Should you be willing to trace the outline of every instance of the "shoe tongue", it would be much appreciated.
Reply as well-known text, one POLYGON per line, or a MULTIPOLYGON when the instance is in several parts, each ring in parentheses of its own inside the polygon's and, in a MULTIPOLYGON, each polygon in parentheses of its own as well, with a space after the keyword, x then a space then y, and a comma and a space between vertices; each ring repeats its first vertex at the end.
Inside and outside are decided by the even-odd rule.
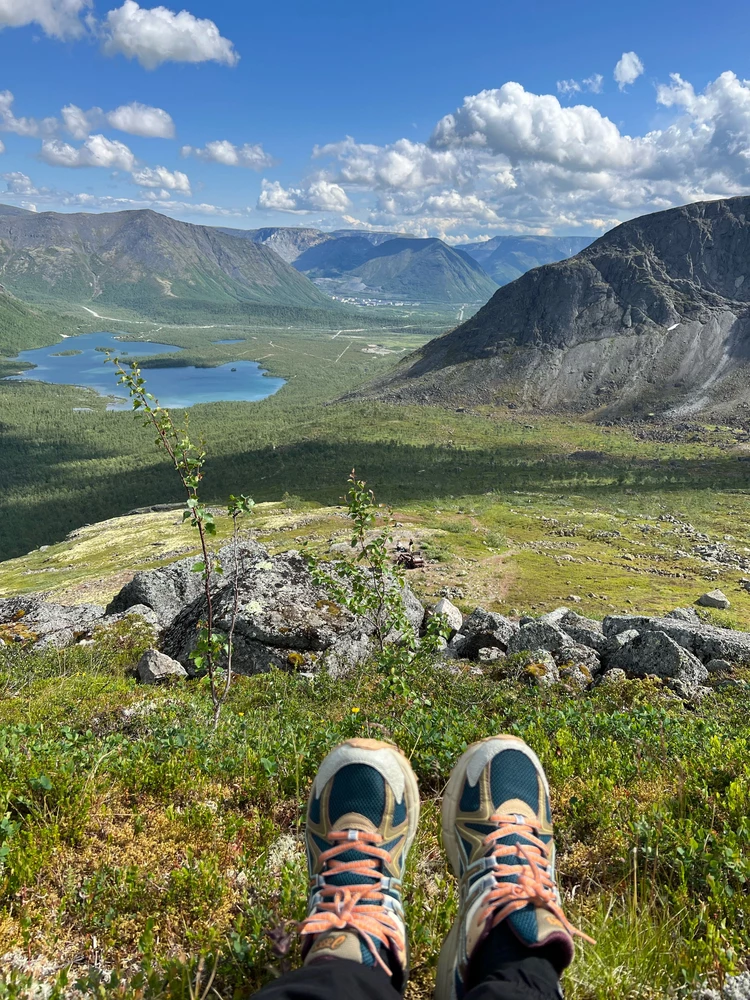
POLYGON ((318 936, 312 945, 305 959, 305 965, 318 960, 331 958, 344 959, 362 964, 374 964, 369 949, 363 949, 360 937, 354 932, 337 930, 318 936))

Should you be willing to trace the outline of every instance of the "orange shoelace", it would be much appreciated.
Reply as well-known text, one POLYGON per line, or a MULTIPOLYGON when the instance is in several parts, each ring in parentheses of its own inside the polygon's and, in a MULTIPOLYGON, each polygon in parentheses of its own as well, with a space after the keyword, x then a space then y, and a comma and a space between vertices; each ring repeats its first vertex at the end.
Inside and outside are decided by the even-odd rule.
POLYGON ((477 923, 482 926, 492 916, 491 928, 495 927, 513 913, 531 904, 545 909, 558 919, 569 935, 579 937, 594 945, 594 940, 570 924, 558 901, 554 882, 549 872, 549 846, 538 837, 539 825, 518 815, 493 814, 490 821, 499 827, 486 837, 484 843, 490 849, 487 856, 496 859, 492 872, 498 879, 497 886, 487 895, 485 908, 478 914, 477 923), (496 842, 511 835, 518 835, 531 842, 526 844, 504 845, 496 842), (522 858, 528 863, 524 865, 502 863, 501 859, 506 857, 522 858), (516 876, 517 882, 498 881, 506 876, 516 876))
POLYGON ((390 976, 392 972, 383 960, 373 939, 402 957, 406 949, 403 930, 397 917, 383 905, 386 898, 382 882, 387 879, 378 870, 379 863, 392 864, 391 854, 378 846, 384 842, 379 834, 356 830, 329 833, 329 838, 336 845, 320 855, 319 860, 324 870, 322 878, 351 873, 376 880, 366 884, 346 886, 319 884, 317 877, 311 881, 321 897, 331 897, 330 901, 319 902, 315 910, 300 925, 301 935, 320 935, 336 930, 353 930, 364 940, 378 965, 390 976), (344 862, 336 860, 338 856, 352 850, 365 854, 367 858, 344 862))

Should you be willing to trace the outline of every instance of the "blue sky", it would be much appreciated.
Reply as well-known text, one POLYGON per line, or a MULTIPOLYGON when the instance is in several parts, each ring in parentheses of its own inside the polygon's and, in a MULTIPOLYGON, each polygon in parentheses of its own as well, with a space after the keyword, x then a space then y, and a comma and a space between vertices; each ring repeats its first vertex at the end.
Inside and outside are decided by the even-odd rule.
POLYGON ((0 201, 38 210, 105 211, 149 206, 187 221, 251 228, 270 225, 379 228, 443 237, 453 242, 505 232, 595 234, 627 218, 693 200, 750 192, 750 7, 734 0, 713 5, 635 0, 628 4, 533 2, 522 4, 406 0, 364 4, 327 0, 262 4, 246 0, 186 0, 187 7, 121 0, 0 0, 0 201))

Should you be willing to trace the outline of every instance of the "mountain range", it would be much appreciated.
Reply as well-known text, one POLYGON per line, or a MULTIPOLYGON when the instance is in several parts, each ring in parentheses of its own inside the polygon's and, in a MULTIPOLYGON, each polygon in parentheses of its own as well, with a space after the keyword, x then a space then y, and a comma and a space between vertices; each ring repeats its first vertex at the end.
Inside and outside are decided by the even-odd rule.
POLYGON ((459 244, 455 248, 463 251, 475 259, 495 282, 501 286, 511 282, 530 270, 539 266, 572 257, 588 246, 594 241, 594 237, 497 236, 486 241, 477 243, 459 244))
POLYGON ((331 294, 347 296, 400 298, 440 303, 485 302, 498 285, 506 284, 532 268, 573 255, 594 241, 592 237, 498 236, 482 242, 450 246, 442 241, 389 232, 372 232, 364 230, 339 230, 328 232, 299 227, 271 227, 255 230, 221 230, 269 247, 331 294))
POLYGON ((393 375, 366 393, 391 400, 448 403, 510 403, 532 409, 625 412, 661 410, 680 415, 707 409, 719 414, 750 405, 750 196, 694 204, 646 216, 620 225, 573 258, 534 269, 499 290, 470 320, 406 358, 393 375))
POLYGON ((189 322, 204 314, 240 316, 251 307, 340 308, 331 297, 362 301, 400 301, 443 306, 484 304, 507 276, 577 249, 582 240, 539 237, 498 237, 483 243, 454 248, 437 239, 421 239, 396 233, 341 230, 325 233, 311 228, 281 227, 247 230, 191 225, 148 210, 95 214, 36 213, 0 204, 0 282, 15 295, 32 302, 77 304, 97 303, 177 322, 189 322))
POLYGON ((0 280, 12 293, 32 302, 96 303, 136 310, 149 314, 182 316, 186 313, 239 308, 245 305, 308 307, 330 307, 330 300, 313 284, 268 247, 227 235, 214 227, 190 225, 147 210, 102 214, 33 213, 0 205, 0 280))

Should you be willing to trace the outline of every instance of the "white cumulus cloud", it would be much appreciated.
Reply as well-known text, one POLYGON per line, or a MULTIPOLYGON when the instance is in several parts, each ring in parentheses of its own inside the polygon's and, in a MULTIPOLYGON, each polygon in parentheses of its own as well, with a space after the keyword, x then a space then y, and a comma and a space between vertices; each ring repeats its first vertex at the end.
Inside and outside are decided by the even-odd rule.
POLYGON ((246 144, 238 146, 226 140, 218 140, 207 143, 204 148, 195 148, 191 146, 182 147, 181 154, 185 157, 193 156, 199 159, 228 166, 241 167, 257 170, 262 170, 274 166, 276 162, 272 156, 266 152, 260 144, 246 144))
POLYGON ((635 82, 644 72, 644 66, 641 60, 634 51, 623 53, 615 67, 613 76, 621 91, 627 86, 635 82))
POLYGON ((175 134, 174 121, 166 111, 137 102, 132 102, 105 113, 100 107, 93 107, 86 111, 73 104, 65 106, 61 112, 64 128, 76 139, 81 140, 87 138, 94 130, 107 125, 122 132, 149 138, 173 138, 175 134))
POLYGON ((0 92, 0 131, 12 132, 22 136, 31 137, 41 137, 53 134, 59 125, 56 118, 47 118, 40 120, 26 117, 18 118, 13 112, 14 94, 7 90, 0 92))
POLYGON ((168 191, 176 191, 189 196, 192 194, 189 178, 185 173, 178 171, 173 172, 162 166, 152 168, 144 167, 134 170, 132 176, 135 183, 145 188, 164 189, 168 191))
POLYGON ((0 0, 0 29, 7 27, 20 27, 37 23, 48 36, 63 39, 80 37, 86 30, 81 15, 92 6, 92 0, 0 0))
POLYGON ((584 170, 627 166, 633 163, 632 140, 621 135, 617 127, 596 109, 587 105, 563 107, 553 95, 537 95, 527 91, 518 83, 510 82, 497 89, 483 91, 477 95, 466 97, 461 108, 440 120, 429 142, 435 149, 452 149, 470 147, 493 154, 506 156, 512 162, 531 160, 553 163, 584 170))
POLYGON ((41 193, 32 182, 29 176, 21 172, 11 172, 1 175, 6 182, 6 193, 27 197, 30 196, 36 196, 41 193))
POLYGON ((344 189, 339 185, 319 177, 303 187, 285 189, 278 181, 270 182, 264 178, 262 188, 258 201, 258 206, 263 209, 302 214, 312 211, 343 213, 349 208, 351 203, 344 189))
POLYGON ((0 154, 1 156, 4 152, 5 154, 5 147, 4 143, 0 140, 0 154))
POLYGON ((267 211, 300 213, 325 210, 363 220, 363 225, 455 239, 458 234, 487 231, 546 233, 577 231, 593 235, 626 219, 688 202, 750 193, 750 82, 726 71, 700 91, 676 73, 656 90, 657 103, 673 117, 661 128, 629 136, 591 105, 562 106, 557 96, 533 94, 515 82, 465 98, 459 109, 440 119, 427 143, 404 138, 382 145, 359 143, 352 137, 314 148, 312 173, 299 183, 264 182, 257 208, 267 211), (349 202, 346 214, 335 206, 349 202))
POLYGON ((572 95, 573 93, 580 92, 582 88, 580 83, 572 78, 568 80, 563 80, 557 81, 557 92, 565 96, 572 95))
POLYGON ((150 138, 173 138, 175 134, 175 127, 174 122, 170 115, 162 109, 148 106, 138 102, 132 102, 117 108, 106 115, 107 121, 111 127, 129 134, 150 138))
POLYGON ((163 6, 150 9, 143 8, 134 0, 125 0, 123 6, 109 12, 102 25, 104 53, 108 55, 120 54, 139 61, 144 68, 151 70, 168 61, 194 63, 213 61, 230 66, 236 65, 240 58, 232 42, 222 36, 216 24, 208 19, 199 19, 186 10, 176 13, 163 6))
POLYGON ((129 171, 135 170, 136 158, 130 149, 123 143, 109 139, 99 133, 90 137, 78 148, 57 139, 51 139, 43 142, 40 154, 41 159, 50 165, 70 168, 87 167, 99 167, 129 171))

